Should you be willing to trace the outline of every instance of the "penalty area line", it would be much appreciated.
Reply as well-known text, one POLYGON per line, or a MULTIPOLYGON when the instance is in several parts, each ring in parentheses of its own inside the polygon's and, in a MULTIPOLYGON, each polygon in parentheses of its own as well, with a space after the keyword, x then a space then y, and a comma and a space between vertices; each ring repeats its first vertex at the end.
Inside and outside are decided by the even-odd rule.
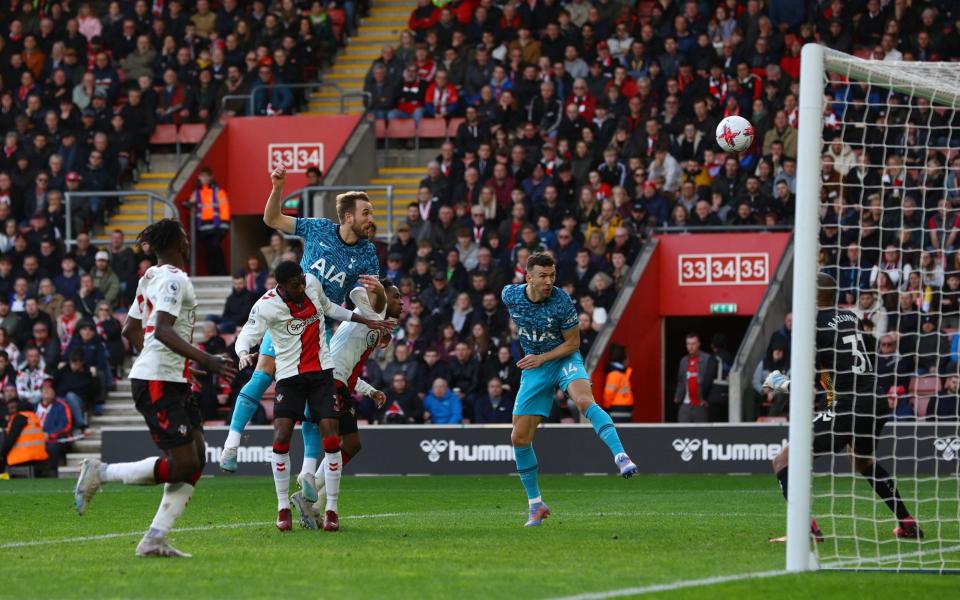
MULTIPOLYGON (((18 548, 60 544, 78 543, 126 537, 140 536, 144 535, 144 530, 137 531, 112 533, 66 538, 34 540, 0 544, 0 550, 18 548)), ((259 521, 255 522, 248 522, 208 525, 191 527, 173 528, 170 533, 206 531, 221 529, 235 529, 273 525, 274 521, 259 521)), ((399 517, 404 513, 382 513, 380 514, 367 514, 343 516, 340 520, 350 520, 399 517)))
POLYGON ((788 574, 787 570, 772 570, 712 577, 698 579, 679 580, 673 582, 598 592, 587 593, 561 597, 551 600, 601 600, 619 597, 641 595, 666 591, 670 591, 687 588, 708 586, 737 581, 775 577, 788 574))

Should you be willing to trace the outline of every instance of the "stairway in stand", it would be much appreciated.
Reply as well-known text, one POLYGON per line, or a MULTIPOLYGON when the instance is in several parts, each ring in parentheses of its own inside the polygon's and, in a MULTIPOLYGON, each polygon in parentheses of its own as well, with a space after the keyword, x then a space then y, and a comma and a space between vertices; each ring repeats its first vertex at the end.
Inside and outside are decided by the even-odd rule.
MULTIPOLYGON (((176 174, 177 167, 175 155, 155 154, 151 160, 151 170, 141 172, 138 180, 124 197, 117 213, 110 217, 108 223, 96 231, 92 237, 93 245, 104 246, 109 245, 111 232, 117 229, 124 232, 126 244, 131 244, 146 225, 151 222, 147 196, 141 192, 152 192, 164 198, 168 195, 169 186, 176 174)), ((165 216, 163 204, 155 202, 152 216, 153 222, 165 216)))
MULTIPOLYGON (((377 176, 368 181, 370 185, 393 185, 393 227, 404 221, 406 216, 406 207, 412 202, 416 202, 419 182, 426 176, 426 169, 422 165, 413 167, 378 167, 377 176)), ((375 218, 378 224, 378 233, 388 234, 387 227, 387 196, 385 190, 370 190, 368 194, 373 202, 375 218)))
MULTIPOLYGON (((350 39, 343 52, 337 56, 333 67, 322 75, 322 80, 339 86, 343 92, 362 92, 364 77, 371 64, 380 54, 382 47, 387 44, 395 46, 399 44, 400 32, 406 29, 409 16, 416 4, 411 0, 373 0, 369 16, 363 19, 356 34, 350 39)), ((315 114, 338 114, 340 110, 340 94, 330 88, 323 88, 311 94, 307 112, 315 114)), ((357 114, 363 111, 362 98, 350 96, 345 102, 346 113, 357 114)))

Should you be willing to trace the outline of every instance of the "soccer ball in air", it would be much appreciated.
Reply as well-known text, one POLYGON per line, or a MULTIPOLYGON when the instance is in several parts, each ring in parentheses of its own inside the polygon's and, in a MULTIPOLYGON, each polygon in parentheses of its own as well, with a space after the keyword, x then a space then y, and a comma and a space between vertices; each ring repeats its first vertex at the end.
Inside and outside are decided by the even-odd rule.
POLYGON ((734 115, 724 118, 718 125, 716 131, 716 140, 721 149, 728 153, 742 152, 748 149, 752 143, 754 138, 754 130, 752 125, 747 119, 734 115))

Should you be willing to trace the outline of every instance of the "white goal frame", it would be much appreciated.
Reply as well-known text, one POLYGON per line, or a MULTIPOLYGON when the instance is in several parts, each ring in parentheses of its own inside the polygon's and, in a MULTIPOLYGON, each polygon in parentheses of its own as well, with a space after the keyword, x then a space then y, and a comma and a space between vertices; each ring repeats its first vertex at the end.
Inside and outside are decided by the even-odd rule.
POLYGON ((818 271, 820 188, 820 159, 823 148, 823 121, 825 74, 835 74, 914 96, 925 97, 933 103, 955 109, 960 108, 960 88, 956 76, 957 63, 896 63, 864 60, 811 43, 803 46, 800 82, 794 265, 792 305, 795 323, 801 324, 793 329, 791 347, 791 396, 799 400, 790 403, 789 416, 790 464, 788 486, 786 569, 793 572, 819 569, 818 562, 811 549, 810 527, 812 496, 812 430, 815 366, 816 279, 818 271))

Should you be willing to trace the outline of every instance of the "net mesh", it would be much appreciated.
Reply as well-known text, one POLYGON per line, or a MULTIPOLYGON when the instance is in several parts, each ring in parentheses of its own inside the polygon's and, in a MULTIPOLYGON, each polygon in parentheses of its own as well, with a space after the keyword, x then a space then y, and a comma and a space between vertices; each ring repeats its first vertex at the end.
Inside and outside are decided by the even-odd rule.
POLYGON ((819 381, 815 413, 813 513, 826 539, 815 547, 824 568, 960 570, 960 433, 958 427, 957 329, 960 312, 960 116, 960 63, 891 63, 860 60, 828 51, 824 77, 823 150, 821 154, 820 270, 838 281, 835 308, 851 310, 860 320, 863 334, 846 335, 826 320, 818 320, 817 342, 819 381), (909 534, 909 523, 893 514, 898 508, 894 487, 902 500, 901 518, 908 511, 923 531, 923 540, 895 536, 895 526, 909 534), (870 467, 871 458, 884 470, 877 472, 870 467))

